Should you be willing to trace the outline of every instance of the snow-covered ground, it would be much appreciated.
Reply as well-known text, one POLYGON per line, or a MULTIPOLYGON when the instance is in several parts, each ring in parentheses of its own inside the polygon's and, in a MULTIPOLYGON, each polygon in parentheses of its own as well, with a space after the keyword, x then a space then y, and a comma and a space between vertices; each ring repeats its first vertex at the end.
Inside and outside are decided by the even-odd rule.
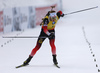
POLYGON ((100 4, 99 0, 83 0, 85 1, 79 0, 74 0, 74 2, 71 0, 63 0, 63 11, 64 13, 68 13, 74 11, 91 7, 98 6, 98 8, 91 10, 74 14, 70 15, 64 17, 59 20, 55 30, 56 30, 56 40, 55 44, 57 49, 57 57, 59 64, 59 65, 61 68, 59 69, 53 66, 51 50, 48 39, 45 40, 41 48, 40 49, 33 58, 29 66, 17 69, 16 70, 15 66, 22 64, 23 60, 24 62, 28 56, 33 48, 35 47, 37 39, 35 38, 13 38, 2 38, 2 36, 9 36, 7 35, 16 36, 38 36, 42 27, 38 26, 37 27, 33 29, 29 29, 21 32, 16 32, 2 35, 1 37, 0 35, 0 73, 98 73, 98 70, 100 70, 100 57, 99 59, 100 53, 100 12, 100 4), (84 28, 87 40, 91 43, 89 46, 84 37, 84 36, 82 28, 83 26, 84 28), (90 46, 92 47, 89 47, 90 46))

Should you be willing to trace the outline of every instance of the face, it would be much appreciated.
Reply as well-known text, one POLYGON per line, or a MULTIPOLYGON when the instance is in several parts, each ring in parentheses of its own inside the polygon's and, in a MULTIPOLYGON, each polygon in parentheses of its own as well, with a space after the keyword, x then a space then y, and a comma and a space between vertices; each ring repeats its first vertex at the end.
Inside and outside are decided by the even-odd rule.
POLYGON ((51 21, 55 21, 56 19, 56 13, 50 13, 49 20, 51 21))

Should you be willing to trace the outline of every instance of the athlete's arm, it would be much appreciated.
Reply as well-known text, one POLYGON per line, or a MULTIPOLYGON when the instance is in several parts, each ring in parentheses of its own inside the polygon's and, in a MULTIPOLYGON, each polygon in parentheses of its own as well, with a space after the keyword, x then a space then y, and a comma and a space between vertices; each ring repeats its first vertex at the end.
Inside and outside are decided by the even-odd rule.
POLYGON ((42 27, 44 32, 49 36, 50 34, 48 30, 47 29, 47 25, 49 22, 49 21, 46 17, 43 21, 44 23, 43 27, 42 27))
POLYGON ((57 14, 58 18, 65 16, 63 15, 65 14, 61 12, 63 11, 58 11, 57 14))

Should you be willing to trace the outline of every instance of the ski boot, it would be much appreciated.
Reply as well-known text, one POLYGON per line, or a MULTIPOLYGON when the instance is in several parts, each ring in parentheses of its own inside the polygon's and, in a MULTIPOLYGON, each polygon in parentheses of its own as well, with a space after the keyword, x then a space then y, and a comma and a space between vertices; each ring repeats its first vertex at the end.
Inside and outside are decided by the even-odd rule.
POLYGON ((56 66, 58 63, 56 57, 56 55, 52 55, 53 57, 53 62, 56 66))
POLYGON ((28 65, 28 64, 31 60, 33 57, 31 56, 29 56, 26 61, 23 62, 23 65, 28 65))

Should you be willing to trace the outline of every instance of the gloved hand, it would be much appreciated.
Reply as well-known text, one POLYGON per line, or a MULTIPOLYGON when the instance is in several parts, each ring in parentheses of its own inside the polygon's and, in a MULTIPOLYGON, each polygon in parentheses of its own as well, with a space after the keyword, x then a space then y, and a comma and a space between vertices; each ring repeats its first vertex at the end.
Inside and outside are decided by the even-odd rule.
POLYGON ((62 17, 64 17, 64 13, 61 11, 59 11, 56 13, 62 17))
POLYGON ((64 14, 62 14, 61 17, 64 17, 64 14))
POLYGON ((54 33, 50 33, 50 35, 48 37, 53 39, 55 37, 54 33))

